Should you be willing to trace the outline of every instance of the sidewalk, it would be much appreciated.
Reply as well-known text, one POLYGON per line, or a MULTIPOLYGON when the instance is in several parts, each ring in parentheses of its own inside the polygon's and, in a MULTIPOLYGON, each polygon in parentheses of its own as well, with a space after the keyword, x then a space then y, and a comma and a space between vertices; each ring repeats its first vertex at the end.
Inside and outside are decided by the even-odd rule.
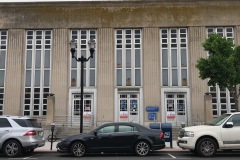
MULTIPOLYGON (((56 146, 58 142, 53 142, 52 147, 52 151, 51 148, 51 143, 47 141, 46 140, 45 146, 37 148, 34 152, 57 152, 56 146)), ((170 146, 170 142, 166 142, 166 147, 163 149, 159 151, 170 151, 168 152, 175 151, 186 151, 188 150, 184 150, 178 147, 176 141, 173 141, 172 144, 172 149, 170 146)))
POLYGON ((165 142, 166 146, 164 149, 160 150, 161 151, 170 151, 168 152, 175 151, 187 151, 189 150, 184 150, 177 146, 177 142, 178 141, 174 140, 172 142, 172 149, 170 146, 170 142, 165 142))
POLYGON ((57 142, 53 142, 52 147, 52 151, 51 148, 51 143, 46 140, 45 145, 42 147, 37 148, 33 151, 36 152, 57 152, 57 150, 56 146, 58 142, 57 140, 57 142))

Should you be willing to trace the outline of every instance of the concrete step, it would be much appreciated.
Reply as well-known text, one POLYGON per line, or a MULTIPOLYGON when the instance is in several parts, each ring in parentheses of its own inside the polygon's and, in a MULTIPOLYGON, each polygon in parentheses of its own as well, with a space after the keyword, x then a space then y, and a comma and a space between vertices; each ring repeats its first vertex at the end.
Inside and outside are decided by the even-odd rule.
POLYGON ((172 130, 172 138, 173 140, 177 140, 178 135, 181 128, 179 127, 173 127, 172 130))

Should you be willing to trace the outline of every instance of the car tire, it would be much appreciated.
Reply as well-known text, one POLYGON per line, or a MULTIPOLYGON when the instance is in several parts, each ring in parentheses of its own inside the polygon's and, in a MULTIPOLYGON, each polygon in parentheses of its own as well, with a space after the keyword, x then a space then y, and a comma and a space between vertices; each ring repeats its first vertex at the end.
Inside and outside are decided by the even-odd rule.
POLYGON ((80 157, 84 156, 84 155, 86 151, 85 145, 81 142, 76 142, 72 144, 71 147, 71 151, 72 155, 76 157, 80 157))
POLYGON ((20 143, 18 141, 14 140, 9 140, 11 141, 8 141, 4 144, 3 149, 4 154, 8 157, 15 157, 21 155, 22 151, 22 147, 20 143))
POLYGON ((200 156, 205 157, 211 157, 215 155, 217 151, 217 145, 215 141, 213 139, 209 138, 204 138, 200 140, 197 144, 197 152, 200 156))
POLYGON ((150 146, 147 142, 143 141, 139 141, 135 146, 135 153, 139 156, 147 156, 149 154, 150 150, 150 146))

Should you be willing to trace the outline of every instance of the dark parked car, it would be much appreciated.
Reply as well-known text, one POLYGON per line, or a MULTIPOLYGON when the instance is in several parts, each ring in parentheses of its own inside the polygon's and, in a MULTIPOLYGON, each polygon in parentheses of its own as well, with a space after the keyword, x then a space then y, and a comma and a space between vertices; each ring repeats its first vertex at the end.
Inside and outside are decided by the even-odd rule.
POLYGON ((101 126, 87 134, 81 134, 67 137, 63 139, 56 145, 58 152, 66 153, 70 153, 74 156, 80 157, 87 153, 98 153, 102 152, 107 153, 134 152, 140 156, 144 156, 148 155, 151 150, 157 150, 165 148, 165 142, 163 139, 163 134, 161 130, 155 130, 147 128, 139 124, 133 123, 109 123, 101 126))

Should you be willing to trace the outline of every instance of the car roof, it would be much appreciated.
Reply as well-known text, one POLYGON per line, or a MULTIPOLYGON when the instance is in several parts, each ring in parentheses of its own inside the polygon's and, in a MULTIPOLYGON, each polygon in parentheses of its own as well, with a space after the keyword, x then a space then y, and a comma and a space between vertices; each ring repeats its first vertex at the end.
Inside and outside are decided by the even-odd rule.
POLYGON ((240 112, 231 112, 233 113, 229 113, 232 114, 240 114, 240 112))
POLYGON ((142 128, 142 129, 146 129, 147 128, 142 125, 137 123, 131 122, 108 122, 106 123, 105 123, 99 126, 98 128, 106 125, 131 125, 142 128))
POLYGON ((141 124, 130 122, 108 122, 103 124, 116 124, 121 125, 122 124, 127 125, 131 125, 131 124, 135 125, 139 125, 141 124))

